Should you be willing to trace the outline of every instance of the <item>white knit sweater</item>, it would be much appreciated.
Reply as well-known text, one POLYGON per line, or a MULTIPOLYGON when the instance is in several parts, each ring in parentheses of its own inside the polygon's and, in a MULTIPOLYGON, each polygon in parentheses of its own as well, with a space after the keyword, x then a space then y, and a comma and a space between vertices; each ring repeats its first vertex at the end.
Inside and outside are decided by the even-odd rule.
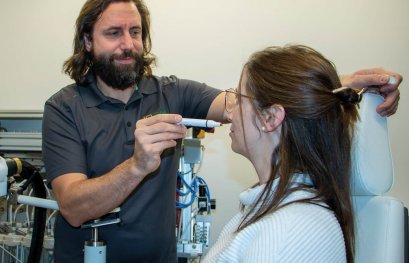
MULTIPOLYGON (((253 263, 276 262, 290 263, 307 262, 315 263, 326 262, 346 262, 346 251, 342 231, 339 224, 332 211, 318 205, 310 204, 295 203, 282 208, 247 227, 238 233, 235 233, 243 216, 242 211, 233 217, 224 228, 216 242, 201 262, 205 263, 218 262, 232 263, 237 262, 253 263)), ((261 185, 243 192, 240 196, 240 202, 247 208, 255 203, 265 185, 261 185)), ((304 191, 297 191, 290 195, 283 203, 311 197, 311 193, 304 191)), ((304 176, 299 175, 298 180, 306 180, 304 176)), ((278 180, 273 183, 273 188, 277 186, 278 180)))

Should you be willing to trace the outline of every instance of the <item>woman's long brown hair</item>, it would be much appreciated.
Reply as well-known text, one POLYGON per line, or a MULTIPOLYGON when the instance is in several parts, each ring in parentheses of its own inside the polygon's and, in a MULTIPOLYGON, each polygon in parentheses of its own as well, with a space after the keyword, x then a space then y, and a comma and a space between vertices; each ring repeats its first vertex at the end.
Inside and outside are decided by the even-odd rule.
POLYGON ((314 193, 314 198, 295 201, 319 205, 321 201, 325 202, 334 213, 341 226, 344 237, 348 262, 354 262, 354 227, 353 210, 350 197, 351 157, 351 147, 354 125, 359 116, 357 110, 356 104, 359 100, 359 96, 349 90, 335 94, 331 91, 342 86, 335 68, 333 64, 318 52, 306 46, 296 45, 281 47, 271 47, 252 55, 242 70, 247 73, 248 80, 246 85, 247 93, 257 99, 252 104, 258 112, 275 104, 282 105, 285 111, 285 117, 282 126, 280 142, 271 156, 271 174, 266 186, 257 203, 246 215, 239 227, 238 231, 259 220, 264 216, 283 207, 280 203, 293 192, 299 190, 304 190, 314 193), (290 186, 293 176, 298 173, 308 174, 312 180, 313 186, 303 184, 295 188, 290 186), (280 180, 276 188, 272 194, 272 182, 279 176, 280 180))

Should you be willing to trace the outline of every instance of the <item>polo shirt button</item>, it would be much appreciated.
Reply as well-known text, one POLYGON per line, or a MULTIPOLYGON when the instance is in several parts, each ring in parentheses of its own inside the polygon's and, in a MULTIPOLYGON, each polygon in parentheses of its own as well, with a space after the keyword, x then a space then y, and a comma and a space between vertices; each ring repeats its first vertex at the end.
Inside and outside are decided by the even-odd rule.
POLYGON ((125 124, 129 127, 131 127, 131 122, 129 121, 125 124))
POLYGON ((128 106, 125 106, 124 109, 127 110, 128 110, 128 106))

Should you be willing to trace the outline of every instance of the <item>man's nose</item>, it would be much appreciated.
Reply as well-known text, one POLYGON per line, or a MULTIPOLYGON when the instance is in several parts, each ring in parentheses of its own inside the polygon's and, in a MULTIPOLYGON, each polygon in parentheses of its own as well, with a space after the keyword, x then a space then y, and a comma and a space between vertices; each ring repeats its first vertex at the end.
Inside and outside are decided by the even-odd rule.
POLYGON ((126 50, 132 50, 133 48, 133 40, 130 34, 128 33, 126 33, 122 36, 121 41, 121 49, 126 50))

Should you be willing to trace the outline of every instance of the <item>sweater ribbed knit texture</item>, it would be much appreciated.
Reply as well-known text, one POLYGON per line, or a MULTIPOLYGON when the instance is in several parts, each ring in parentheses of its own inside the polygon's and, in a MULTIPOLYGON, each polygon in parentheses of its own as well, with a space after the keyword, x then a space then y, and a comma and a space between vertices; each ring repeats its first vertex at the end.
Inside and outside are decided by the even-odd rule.
MULTIPOLYGON (((326 208, 315 204, 293 203, 280 209, 237 233, 235 233, 244 215, 242 211, 232 218, 224 228, 216 242, 201 262, 206 263, 221 262, 232 263, 237 262, 250 263, 279 262, 286 263, 303 262, 320 263, 329 262, 333 263, 340 262, 346 262, 346 253, 342 230, 333 212, 326 208)), ((247 190, 240 194, 240 202, 248 209, 259 197, 265 185, 261 185, 247 190)), ((296 191, 282 202, 285 203, 306 198, 313 197, 311 193, 304 191, 296 191)), ((307 180, 305 176, 300 175, 297 179, 302 181, 307 180)), ((279 179, 275 180, 273 188, 277 185, 279 179)))

